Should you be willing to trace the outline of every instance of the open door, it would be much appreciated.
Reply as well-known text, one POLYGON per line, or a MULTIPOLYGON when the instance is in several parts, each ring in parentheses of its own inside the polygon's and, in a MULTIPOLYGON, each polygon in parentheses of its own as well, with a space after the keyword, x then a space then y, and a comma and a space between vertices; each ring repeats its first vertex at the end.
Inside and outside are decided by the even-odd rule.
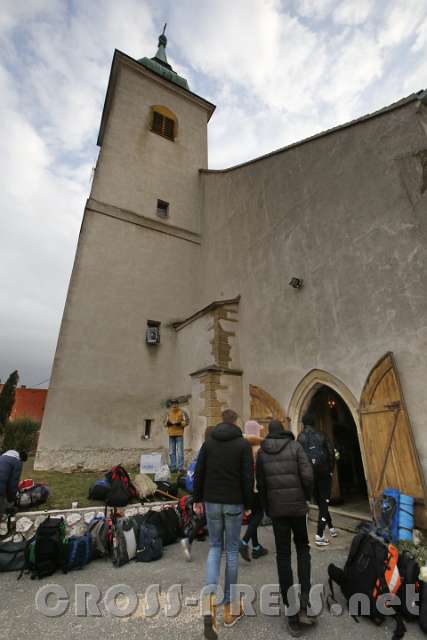
MULTIPOLYGON (((423 473, 419 460, 393 354, 388 352, 374 367, 369 375, 362 392, 360 406, 360 420, 367 472, 370 497, 375 498, 387 487, 397 488, 403 493, 414 497, 419 504, 425 504, 425 489, 423 473)), ((418 521, 425 519, 419 517, 418 521)))
POLYGON ((251 419, 256 420, 263 428, 262 434, 264 437, 267 433, 267 427, 269 422, 274 419, 279 420, 284 423, 284 426, 287 430, 288 426, 285 413, 280 405, 270 394, 260 387, 253 385, 249 385, 249 389, 251 404, 250 403, 251 415, 251 419))

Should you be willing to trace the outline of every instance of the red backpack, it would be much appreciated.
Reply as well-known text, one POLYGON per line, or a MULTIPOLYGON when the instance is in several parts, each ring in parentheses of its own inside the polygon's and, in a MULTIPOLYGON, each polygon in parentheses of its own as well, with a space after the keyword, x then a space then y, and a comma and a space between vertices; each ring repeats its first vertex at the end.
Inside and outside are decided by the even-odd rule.
POLYGON ((120 465, 112 467, 111 471, 106 474, 105 478, 107 479, 111 486, 106 498, 106 505, 114 507, 120 507, 125 506, 134 498, 138 497, 138 494, 130 479, 129 475, 124 467, 120 465))

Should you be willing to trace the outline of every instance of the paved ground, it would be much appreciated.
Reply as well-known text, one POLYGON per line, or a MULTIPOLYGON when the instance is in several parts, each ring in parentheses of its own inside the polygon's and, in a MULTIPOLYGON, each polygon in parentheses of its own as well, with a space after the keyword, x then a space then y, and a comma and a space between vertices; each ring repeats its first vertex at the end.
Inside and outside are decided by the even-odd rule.
MULTIPOLYGON (((163 558, 158 562, 147 564, 131 563, 119 569, 113 568, 109 562, 102 560, 95 561, 83 570, 66 575, 58 574, 42 581, 31 581, 27 575, 17 582, 16 574, 2 574, 0 581, 0 637, 15 640, 39 639, 50 640, 64 639, 97 640, 104 637, 130 640, 143 638, 175 640, 179 638, 194 639, 202 637, 199 608, 188 604, 183 606, 180 615, 168 618, 163 607, 160 613, 154 617, 144 618, 142 596, 150 584, 160 584, 162 591, 166 591, 173 585, 179 583, 183 584, 183 598, 196 597, 200 591, 208 546, 206 542, 194 544, 194 560, 192 564, 184 563, 179 543, 168 547, 163 558), (75 584, 94 584, 104 594, 112 585, 125 584, 140 595, 140 603, 132 615, 126 618, 114 617, 101 606, 104 615, 83 617, 75 615, 75 584), (63 587, 70 596, 70 606, 65 614, 56 618, 46 617, 35 608, 35 598, 37 590, 49 583, 55 583, 63 587)), ((306 637, 334 640, 360 640, 361 636, 374 640, 391 639, 393 624, 377 628, 369 621, 363 620, 357 625, 346 613, 340 617, 332 617, 326 609, 321 616, 317 625, 307 632, 306 637)), ((220 636, 225 639, 232 636, 234 640, 259 640, 262 636, 274 640, 287 636, 281 617, 258 615, 244 619, 231 629, 220 628, 220 636)), ((343 532, 327 549, 312 548, 313 583, 324 583, 327 564, 332 561, 342 565, 346 557, 351 535, 343 532)), ((259 591, 261 585, 276 583, 275 555, 273 551, 268 557, 249 563, 240 560, 240 582, 251 585, 259 591)), ((274 550, 271 527, 261 529, 261 540, 268 549, 274 550)), ((422 635, 417 625, 409 624, 407 638, 421 639, 422 635)), ((259 601, 254 608, 259 612, 259 601)))

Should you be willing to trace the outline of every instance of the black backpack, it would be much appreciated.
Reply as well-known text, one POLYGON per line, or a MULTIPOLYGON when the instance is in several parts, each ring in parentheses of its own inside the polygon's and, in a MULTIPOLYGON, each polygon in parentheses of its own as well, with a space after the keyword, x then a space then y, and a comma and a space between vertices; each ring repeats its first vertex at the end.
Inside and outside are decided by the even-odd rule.
POLYGON ((160 514, 164 524, 165 534, 163 539, 162 537, 163 544, 167 545, 175 543, 181 535, 181 527, 180 518, 175 508, 173 507, 166 507, 161 510, 160 514))
MULTIPOLYGON (((391 577, 385 573, 391 571, 394 561, 391 555, 391 548, 397 553, 393 546, 388 547, 383 541, 368 533, 360 532, 353 539, 345 566, 343 570, 331 563, 328 567, 330 594, 328 601, 328 606, 335 600, 333 585, 334 581, 340 588, 347 601, 357 594, 357 599, 362 595, 367 596, 368 611, 359 610, 355 611, 350 610, 350 613, 356 621, 358 615, 368 615, 375 624, 379 625, 384 622, 384 615, 378 610, 377 603, 378 597, 392 592, 387 581, 391 577)), ((394 616, 396 624, 393 640, 401 639, 406 631, 400 610, 395 610, 394 616)), ((394 570, 398 571, 397 564, 394 570)))
MULTIPOLYGON (((419 617, 417 603, 411 596, 414 592, 419 595, 421 601, 420 592, 420 583, 419 579, 420 567, 417 561, 408 553, 405 551, 399 555, 398 566, 401 579, 401 587, 398 593, 401 603, 401 611, 404 618, 409 621, 415 620, 419 617)), ((419 605, 422 605, 420 600, 419 605)))
POLYGON ((25 552, 25 565, 23 571, 28 570, 31 575, 31 579, 47 577, 53 574, 56 570, 61 569, 65 566, 67 555, 67 545, 65 541, 65 523, 63 518, 53 518, 48 516, 39 526, 33 538, 27 544, 25 552))
POLYGON ((140 524, 138 531, 136 561, 141 562, 150 562, 161 558, 163 554, 163 544, 157 529, 153 524, 140 524))
POLYGON ((117 465, 111 469, 111 471, 105 476, 106 480, 110 483, 111 487, 107 494, 105 501, 107 506, 118 507, 122 507, 127 505, 132 498, 137 497, 137 492, 130 479, 129 475, 123 466, 117 465))
POLYGON ((328 471, 328 457, 324 437, 320 432, 312 431, 304 431, 302 435, 305 435, 299 439, 300 444, 303 446, 304 450, 314 469, 320 471, 328 471))
POLYGON ((427 634, 427 583, 423 581, 420 581, 420 594, 419 617, 419 625, 423 632, 427 634))
POLYGON ((172 507, 170 508, 165 508, 159 511, 149 510, 143 517, 145 524, 149 524, 155 526, 159 534, 164 547, 165 546, 172 544, 180 537, 180 519, 175 509, 172 507))

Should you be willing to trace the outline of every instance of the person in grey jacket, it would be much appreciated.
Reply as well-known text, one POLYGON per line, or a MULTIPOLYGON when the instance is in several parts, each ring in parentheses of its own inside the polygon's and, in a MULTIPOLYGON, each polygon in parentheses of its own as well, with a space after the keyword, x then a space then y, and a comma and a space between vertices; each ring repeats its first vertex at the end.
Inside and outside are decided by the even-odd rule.
POLYGON ((15 504, 17 490, 23 466, 23 462, 27 460, 27 454, 23 452, 18 452, 14 450, 9 450, 0 456, 0 518, 4 515, 5 511, 11 506, 15 504))
POLYGON ((308 510, 307 501, 311 494, 313 483, 313 470, 303 448, 295 439, 292 432, 284 430, 281 421, 272 421, 269 425, 267 438, 263 441, 257 457, 256 472, 258 490, 263 507, 272 520, 276 546, 277 567, 281 593, 286 609, 286 621, 289 633, 296 638, 302 634, 301 623, 312 624, 315 619, 307 614, 311 584, 311 561, 306 518, 308 510), (291 536, 292 532, 297 554, 298 575, 301 586, 300 613, 295 615, 288 614, 289 602, 288 595, 289 589, 294 585, 291 562, 291 536))

